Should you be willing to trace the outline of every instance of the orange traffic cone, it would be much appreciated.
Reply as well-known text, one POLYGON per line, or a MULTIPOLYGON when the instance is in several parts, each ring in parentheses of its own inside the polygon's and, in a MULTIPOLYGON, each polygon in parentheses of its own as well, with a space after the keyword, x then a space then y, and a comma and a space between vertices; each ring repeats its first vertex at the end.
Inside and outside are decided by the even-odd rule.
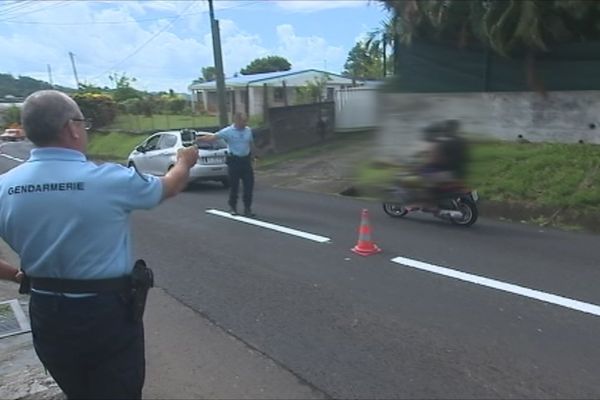
POLYGON ((358 243, 352 249, 352 251, 362 256, 366 256, 380 252, 381 250, 377 245, 372 242, 371 237, 371 229, 368 216, 368 209, 363 209, 361 216, 361 224, 359 230, 359 236, 358 243))

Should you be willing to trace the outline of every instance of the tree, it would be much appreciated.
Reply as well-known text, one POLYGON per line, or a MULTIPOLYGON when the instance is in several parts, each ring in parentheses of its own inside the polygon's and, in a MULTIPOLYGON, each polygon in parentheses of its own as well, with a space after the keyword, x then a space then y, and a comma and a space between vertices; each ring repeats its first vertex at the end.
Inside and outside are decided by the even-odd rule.
POLYGON ((556 44, 600 40, 600 2, 593 0, 432 0, 425 1, 409 0, 380 0, 388 10, 393 11, 399 20, 397 32, 402 42, 409 43, 416 37, 442 42, 449 39, 464 47, 472 39, 480 43, 501 55, 508 56, 515 50, 524 50, 528 52, 544 51, 556 44))
POLYGON ((117 113, 117 105, 112 97, 106 94, 90 93, 77 92, 71 96, 76 102, 85 116, 92 119, 94 128, 103 127, 113 122, 117 113))
POLYGON ((287 71, 291 69, 291 65, 288 60, 282 57, 278 56, 269 56, 267 57, 259 58, 254 60, 244 68, 240 71, 242 75, 250 75, 262 73, 282 71, 287 71))
POLYGON ((202 76, 205 82, 208 82, 216 80, 216 70, 214 66, 209 66, 207 67, 203 67, 202 70, 202 76))
POLYGON ((377 28, 368 33, 366 42, 365 43, 367 50, 375 49, 376 52, 382 52, 382 74, 384 78, 388 75, 388 60, 387 51, 388 47, 394 48, 397 35, 396 34, 398 29, 397 24, 398 18, 394 13, 381 23, 380 27, 377 28))
POLYGON ((21 121, 21 112, 20 108, 15 105, 12 105, 4 111, 4 122, 6 127, 16 124, 16 125, 20 125, 21 121))
POLYGON ((319 102, 323 101, 323 97, 327 83, 327 82, 332 79, 328 76, 324 76, 320 77, 315 77, 312 81, 308 81, 304 86, 298 87, 296 89, 297 99, 297 103, 302 104, 319 102))
POLYGON ((383 75, 383 53, 381 48, 376 46, 367 46, 366 41, 361 41, 356 43, 349 53, 344 68, 343 75, 355 79, 380 79, 383 75))
POLYGON ((74 89, 56 85, 53 86, 46 82, 25 76, 19 76, 16 78, 10 74, 0 73, 0 98, 4 98, 6 96, 14 96, 18 98, 24 98, 36 91, 41 90, 56 89, 67 93, 71 93, 75 91, 74 89))
POLYGON ((79 84, 79 92, 87 93, 100 94, 111 91, 107 88, 102 89, 101 87, 100 87, 91 83, 86 82, 79 84))
POLYGON ((399 41, 409 45, 414 37, 431 42, 465 47, 474 43, 483 46, 486 50, 504 56, 523 60, 526 67, 526 77, 529 87, 537 92, 545 94, 544 86, 537 73, 536 62, 536 54, 550 50, 555 45, 600 40, 600 2, 595 0, 431 0, 424 1, 410 0, 380 0, 388 10, 392 11, 397 18, 396 33, 399 41))
POLYGON ((210 66, 206 67, 202 67, 201 74, 202 72, 202 76, 194 80, 193 83, 201 83, 215 81, 216 79, 216 68, 213 66, 210 66))
POLYGON ((125 73, 119 75, 116 73, 112 73, 114 74, 109 75, 109 79, 115 86, 113 93, 113 97, 116 102, 121 102, 128 99, 140 97, 140 92, 131 86, 132 82, 136 82, 136 78, 132 77, 128 77, 125 73))

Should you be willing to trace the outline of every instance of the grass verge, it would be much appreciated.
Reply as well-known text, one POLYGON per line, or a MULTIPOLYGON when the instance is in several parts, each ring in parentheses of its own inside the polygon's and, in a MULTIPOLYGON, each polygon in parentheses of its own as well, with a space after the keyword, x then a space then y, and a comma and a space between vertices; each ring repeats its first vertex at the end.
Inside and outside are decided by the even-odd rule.
POLYGON ((150 116, 123 114, 125 115, 118 115, 113 123, 105 129, 111 131, 144 132, 155 130, 161 130, 186 128, 218 126, 218 118, 214 116, 190 115, 156 115, 150 116))
POLYGON ((108 133, 91 133, 88 145, 88 153, 91 158, 99 160, 109 160, 119 162, 126 160, 130 152, 148 136, 146 135, 139 135, 114 132, 108 133))
POLYGON ((577 209, 583 212, 600 213, 600 146, 585 144, 547 144, 485 143, 472 146, 472 161, 468 180, 471 186, 476 187, 483 197, 494 201, 511 202, 519 202, 547 207, 577 209))

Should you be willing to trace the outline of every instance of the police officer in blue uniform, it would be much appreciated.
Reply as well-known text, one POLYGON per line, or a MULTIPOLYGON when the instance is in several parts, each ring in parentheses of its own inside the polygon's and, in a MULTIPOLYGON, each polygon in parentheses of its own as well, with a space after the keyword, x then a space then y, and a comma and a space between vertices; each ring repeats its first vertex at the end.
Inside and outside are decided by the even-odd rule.
MULTIPOLYGON (((88 138, 86 130, 89 126, 78 106, 69 96, 57 91, 38 91, 25 100, 22 110, 22 124, 28 138, 36 145, 27 161, 0 177, 0 236, 21 257, 21 268, 31 285, 30 314, 34 347, 39 358, 69 399, 88 398, 140 399, 145 373, 144 336, 141 318, 132 318, 132 300, 129 289, 125 288, 133 269, 131 245, 130 218, 132 210, 153 208, 163 200, 180 192, 186 185, 191 167, 197 162, 198 149, 194 146, 178 152, 176 165, 162 178, 139 174, 136 170, 109 163, 98 165, 87 161, 85 154, 88 138)), ((0 262, 0 277, 20 281, 22 277, 13 267, 0 262)))
POLYGON ((252 206, 254 183, 253 161, 251 152, 253 145, 253 135, 251 130, 247 125, 247 117, 245 113, 241 112, 237 112, 234 117, 234 124, 224 128, 219 131, 214 135, 207 135, 198 137, 197 141, 213 141, 218 139, 222 139, 229 145, 229 153, 227 161, 230 185, 229 199, 228 202, 230 208, 229 212, 233 215, 238 215, 237 205, 240 179, 243 184, 243 193, 244 215, 248 217, 253 217, 252 206))

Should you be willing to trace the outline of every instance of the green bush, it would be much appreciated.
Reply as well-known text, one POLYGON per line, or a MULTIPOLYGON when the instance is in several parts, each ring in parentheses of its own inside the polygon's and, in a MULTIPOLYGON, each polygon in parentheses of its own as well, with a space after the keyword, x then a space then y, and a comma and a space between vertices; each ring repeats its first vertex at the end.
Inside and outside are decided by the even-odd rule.
POLYGON ((5 112, 3 117, 6 128, 7 127, 15 124, 20 126, 21 112, 20 108, 15 105, 11 105, 5 112))
POLYGON ((119 103, 119 107, 121 114, 125 114, 140 115, 143 113, 142 104, 142 100, 138 98, 132 98, 119 103))
POLYGON ((92 119, 94 127, 103 127, 112 123, 117 115, 118 108, 114 100, 108 95, 96 93, 75 93, 72 97, 78 104, 81 110, 86 117, 92 119))
POLYGON ((176 97, 169 99, 167 103, 167 110, 162 110, 172 113, 176 114, 180 114, 184 113, 185 107, 186 109, 187 102, 186 100, 180 97, 176 97))

